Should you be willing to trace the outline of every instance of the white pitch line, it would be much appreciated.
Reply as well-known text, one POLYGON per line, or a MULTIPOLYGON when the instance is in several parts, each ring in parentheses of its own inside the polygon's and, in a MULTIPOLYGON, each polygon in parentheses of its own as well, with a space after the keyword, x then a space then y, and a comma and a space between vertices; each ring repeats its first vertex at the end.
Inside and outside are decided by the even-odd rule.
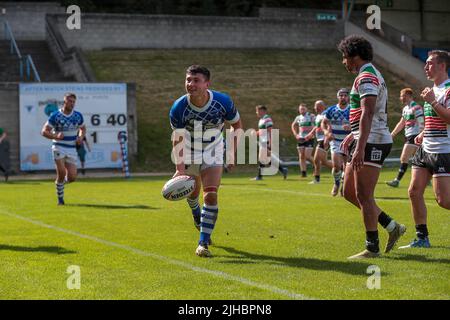
POLYGON ((104 245, 121 249, 143 256, 148 257, 193 271, 207 274, 253 287, 254 287, 297 300, 315 300, 315 298, 310 297, 273 286, 268 284, 260 283, 241 277, 236 276, 220 271, 212 270, 196 266, 182 261, 138 249, 125 245, 113 242, 96 237, 80 233, 70 230, 47 224, 41 221, 32 219, 3 210, 5 209, 0 209, 0 213, 4 215, 28 222, 35 225, 52 230, 58 231, 64 233, 77 237, 99 243, 104 245))

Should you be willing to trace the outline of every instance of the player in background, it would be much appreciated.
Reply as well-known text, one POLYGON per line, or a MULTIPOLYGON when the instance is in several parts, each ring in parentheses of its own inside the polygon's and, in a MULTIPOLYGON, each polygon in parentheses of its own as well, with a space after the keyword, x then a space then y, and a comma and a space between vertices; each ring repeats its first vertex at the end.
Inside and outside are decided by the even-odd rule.
MULTIPOLYGON (((259 119, 258 124, 258 129, 257 133, 259 145, 258 160, 258 173, 256 177, 251 180, 263 180, 262 173, 263 168, 270 165, 272 156, 278 156, 271 153, 271 142, 272 136, 273 120, 267 112, 267 107, 263 105, 257 105, 256 108, 256 114, 259 119)), ((288 169, 282 166, 281 161, 279 161, 278 170, 286 180, 288 169)))
POLYGON ((83 140, 79 143, 76 144, 76 149, 78 156, 79 160, 80 158, 81 168, 81 172, 84 176, 85 172, 85 168, 86 152, 86 148, 87 148, 90 153, 91 151, 91 149, 89 144, 86 138, 86 136, 84 136, 83 140))
POLYGON ((392 145, 392 139, 387 124, 387 87, 381 74, 371 62, 373 58, 373 50, 370 42, 360 36, 352 35, 343 39, 338 46, 343 58, 342 62, 348 71, 357 75, 350 93, 350 117, 351 133, 344 140, 341 145, 341 149, 350 155, 345 169, 344 188, 344 195, 345 199, 360 209, 363 217, 366 234, 365 250, 348 258, 351 259, 375 258, 380 255, 377 223, 381 224, 390 234, 384 252, 389 252, 406 230, 405 226, 399 224, 377 206, 374 196, 375 189, 384 160, 388 155, 392 145))
POLYGON ((346 88, 342 88, 337 92, 338 104, 329 107, 324 113, 325 116, 322 125, 326 138, 330 144, 332 159, 332 174, 334 181, 333 187, 331 192, 332 196, 337 196, 341 183, 345 166, 346 156, 340 151, 340 146, 345 137, 350 133, 350 123, 349 119, 350 115, 349 94, 349 90, 346 88))
POLYGON ((332 162, 327 159, 328 145, 328 141, 325 141, 325 138, 323 130, 321 126, 324 116, 323 112, 326 108, 325 102, 321 100, 317 100, 314 105, 314 109, 316 113, 315 121, 315 125, 313 130, 308 134, 312 136, 307 139, 311 139, 313 135, 315 135, 317 143, 315 150, 313 161, 314 163, 314 179, 308 184, 315 184, 320 183, 321 166, 324 165, 329 168, 333 167, 332 166, 332 162))
POLYGON ((432 178, 434 191, 437 203, 443 208, 450 210, 450 81, 448 74, 450 67, 450 53, 442 50, 433 50, 428 53, 428 58, 424 68, 427 78, 433 82, 433 88, 426 87, 420 95, 425 102, 424 106, 425 126, 424 130, 416 137, 415 142, 421 145, 415 154, 412 161, 412 174, 409 191, 412 213, 415 224, 417 239, 400 249, 421 247, 426 248, 430 247, 427 224, 427 210, 424 198, 424 192, 428 182, 432 178))
MULTIPOLYGON (((191 158, 186 157, 183 149, 179 152, 175 152, 176 170, 174 177, 181 175, 187 175, 194 176, 196 181, 196 188, 187 200, 192 212, 196 228, 200 231, 200 238, 195 253, 201 257, 210 257, 211 253, 208 247, 210 240, 218 215, 218 190, 220 185, 223 167, 223 154, 224 150, 222 134, 225 122, 230 123, 233 130, 241 129, 242 125, 238 111, 230 97, 223 93, 217 91, 209 90, 210 82, 210 72, 207 68, 197 65, 192 65, 186 70, 185 85, 186 94, 175 101, 171 108, 169 116, 172 129, 182 129, 183 135, 173 137, 173 148, 177 151, 177 145, 181 143, 187 148, 191 150, 191 158), (199 130, 202 137, 199 150, 194 142, 199 130), (199 198, 201 187, 203 187, 203 206, 200 211, 199 198), (186 135, 191 138, 185 140, 186 135)), ((233 150, 235 153, 237 146, 235 142, 233 150)), ((232 148, 228 144, 226 148, 232 148)))
POLYGON ((309 113, 305 103, 299 105, 298 110, 299 114, 294 120, 291 125, 291 129, 293 134, 297 141, 297 148, 299 157, 299 161, 300 169, 302 177, 307 177, 307 166, 306 161, 308 160, 312 165, 314 161, 312 157, 312 153, 314 145, 313 135, 308 136, 314 127, 315 118, 314 114, 309 113))
POLYGON ((424 116, 422 107, 414 101, 414 94, 412 88, 405 88, 400 91, 400 100, 404 107, 402 110, 402 116, 390 135, 394 138, 400 131, 405 130, 405 140, 400 159, 400 168, 397 176, 394 180, 386 182, 386 184, 392 187, 398 187, 400 182, 407 170, 409 160, 415 153, 419 147, 419 146, 415 144, 414 140, 423 129, 424 123, 424 116))
POLYGON ((86 129, 82 114, 74 109, 76 101, 76 95, 73 93, 66 93, 64 96, 64 102, 62 108, 52 113, 42 129, 41 134, 48 139, 52 139, 52 152, 55 163, 57 176, 55 181, 58 201, 58 205, 64 205, 64 187, 65 183, 69 183, 75 181, 77 176, 77 159, 76 144, 82 142, 86 134, 86 129))

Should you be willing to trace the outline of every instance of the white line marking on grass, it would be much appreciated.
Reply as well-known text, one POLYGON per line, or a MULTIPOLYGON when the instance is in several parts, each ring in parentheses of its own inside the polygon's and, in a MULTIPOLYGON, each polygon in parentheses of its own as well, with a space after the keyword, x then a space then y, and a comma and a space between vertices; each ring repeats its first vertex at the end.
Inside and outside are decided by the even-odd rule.
POLYGON ((254 287, 297 300, 311 300, 316 299, 304 295, 296 293, 270 285, 253 281, 245 278, 236 276, 220 271, 212 270, 196 266, 182 261, 134 248, 133 247, 105 240, 97 237, 83 234, 70 230, 47 224, 41 221, 29 218, 0 209, 0 213, 4 215, 28 222, 29 223, 45 228, 57 231, 88 240, 106 245, 107 246, 118 248, 143 256, 148 257, 193 271, 207 274, 253 287, 254 287))
MULTIPOLYGON (((325 193, 316 193, 299 191, 289 190, 278 189, 264 188, 255 188, 231 186, 224 185, 220 187, 223 188, 228 188, 240 190, 257 191, 287 193, 299 195, 312 196, 330 198, 328 199, 334 198, 330 195, 325 193)), ((386 201, 393 202, 410 203, 410 201, 405 199, 391 199, 379 198, 375 197, 376 202, 377 201, 386 201)), ((425 201, 427 205, 438 205, 437 203, 432 201, 433 200, 427 200, 425 201)), ((334 197, 337 198, 339 197, 334 197)))

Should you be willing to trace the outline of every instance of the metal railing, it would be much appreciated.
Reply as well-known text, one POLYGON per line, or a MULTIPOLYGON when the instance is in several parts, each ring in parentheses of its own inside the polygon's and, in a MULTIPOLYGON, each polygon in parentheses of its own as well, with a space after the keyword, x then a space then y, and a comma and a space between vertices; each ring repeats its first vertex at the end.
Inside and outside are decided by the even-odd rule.
POLYGON ((10 40, 10 53, 17 55, 19 63, 19 71, 20 79, 24 79, 24 64, 26 71, 26 79, 31 79, 31 71, 33 72, 34 80, 41 83, 41 80, 38 72, 31 56, 31 55, 22 56, 19 49, 16 41, 8 21, 4 21, 4 25, 5 37, 6 40, 10 40))
POLYGON ((32 55, 28 55, 25 57, 26 71, 27 79, 31 79, 31 69, 33 72, 34 80, 37 82, 41 82, 41 80, 38 72, 31 56, 32 55))
POLYGON ((23 59, 11 29, 9 24, 6 20, 4 23, 5 40, 10 40, 10 53, 12 54, 16 54, 18 58, 19 62, 19 70, 20 78, 23 78, 23 59))

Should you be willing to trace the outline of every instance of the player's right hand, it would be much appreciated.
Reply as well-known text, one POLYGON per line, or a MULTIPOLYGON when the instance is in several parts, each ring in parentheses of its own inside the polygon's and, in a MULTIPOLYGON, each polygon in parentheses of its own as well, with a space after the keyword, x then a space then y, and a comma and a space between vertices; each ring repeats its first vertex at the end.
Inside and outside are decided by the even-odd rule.
POLYGON ((55 137, 55 140, 63 140, 64 136, 65 135, 61 132, 58 132, 55 137))
POLYGON ((354 138, 353 134, 351 133, 347 135, 341 143, 340 148, 341 151, 346 155, 350 154, 349 153, 349 147, 352 142, 353 142, 354 138))
POLYGON ((176 171, 173 176, 172 178, 174 178, 178 176, 185 175, 185 172, 184 172, 177 170, 176 171))

